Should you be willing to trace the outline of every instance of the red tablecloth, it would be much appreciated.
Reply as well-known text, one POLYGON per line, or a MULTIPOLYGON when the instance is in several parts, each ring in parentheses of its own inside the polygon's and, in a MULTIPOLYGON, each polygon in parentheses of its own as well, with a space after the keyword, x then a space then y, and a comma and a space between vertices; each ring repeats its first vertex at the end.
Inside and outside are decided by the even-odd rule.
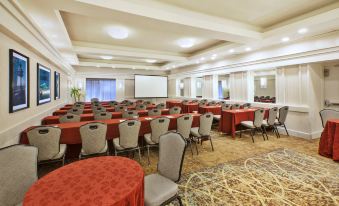
POLYGON ((208 112, 210 112, 214 114, 215 115, 221 115, 221 111, 222 109, 220 105, 216 106, 203 106, 199 107, 199 110, 198 110, 200 114, 204 114, 208 112))
MULTIPOLYGON (((109 101, 100 101, 102 102, 98 102, 101 103, 103 105, 108 105, 109 103, 109 101)), ((84 102, 85 106, 90 106, 93 104, 90 102, 85 102, 85 104, 84 102)), ((66 104, 65 106, 67 107, 68 106, 72 107, 74 104, 66 104)))
POLYGON ((75 162, 60 168, 52 172, 35 182, 24 196, 23 206, 53 206, 70 205, 75 206, 90 205, 135 206, 144 206, 144 173, 142 168, 136 161, 122 157, 97 157, 75 162))
MULTIPOLYGON (((219 122, 219 131, 220 131, 227 134, 231 134, 233 138, 235 137, 236 127, 243 121, 253 121, 254 117, 254 111, 258 109, 256 108, 252 108, 248 109, 227 110, 221 112, 221 118, 219 122)), ((265 109, 265 120, 268 116, 268 113, 269 109, 265 109)))
MULTIPOLYGON (((56 126, 62 129, 60 143, 65 144, 81 144, 80 127, 88 122, 89 121, 85 122, 66 123, 58 124, 52 124, 52 126, 56 126)), ((108 120, 96 120, 96 122, 102 122, 106 123, 108 127, 107 130, 106 138, 111 139, 119 137, 119 131, 118 124, 122 121, 126 119, 110 119, 108 120)), ((139 134, 140 138, 145 134, 151 132, 150 123, 151 119, 148 119, 151 117, 141 117, 137 119, 141 122, 141 126, 139 134)), ((174 115, 168 115, 165 117, 171 117, 170 120, 169 130, 177 129, 177 123, 176 119, 184 114, 176 114, 174 115)), ((28 128, 21 133, 21 137, 20 142, 23 144, 28 144, 27 132, 32 128, 37 127, 35 126, 28 128)), ((192 114, 193 120, 192 127, 199 127, 199 118, 200 114, 192 114)), ((157 118, 155 115, 152 119, 157 118)))
MULTIPOLYGON (((53 116, 61 116, 66 114, 68 110, 69 109, 60 109, 53 112, 53 116)), ((93 113, 93 110, 91 109, 84 109, 83 112, 83 114, 89 114, 93 113)), ((106 111, 109 112, 114 112, 115 110, 115 108, 113 107, 106 107, 106 111)), ((150 110, 156 108, 156 106, 154 105, 149 105, 148 107, 147 105, 147 110, 150 110)), ((135 108, 134 106, 130 106, 129 105, 128 110, 134 110, 135 108)))
MULTIPOLYGON (((60 116, 48 116, 43 119, 42 120, 42 125, 54 124, 58 124, 60 123, 59 120, 60 116)), ((88 113, 90 114, 81 114, 80 117, 81 118, 80 120, 81 122, 86 121, 93 121, 94 119, 94 114, 92 113, 88 113)), ((122 118, 122 112, 111 112, 112 114, 112 119, 122 118)), ((148 110, 138 110, 138 113, 140 117, 143 117, 148 115, 148 110)), ((162 115, 168 115, 169 113, 169 109, 163 109, 162 111, 162 115)))
MULTIPOLYGON (((67 110, 72 109, 73 105, 65 105, 65 106, 60 108, 59 110, 67 110)), ((84 109, 91 109, 92 105, 86 105, 85 104, 84 109)), ((112 107, 108 104, 102 104, 102 106, 107 108, 110 107, 112 107)))
POLYGON ((187 104, 182 104, 182 112, 185 113, 192 113, 194 111, 199 111, 199 104, 197 103, 185 103, 187 104))
POLYGON ((167 100, 166 103, 166 108, 171 108, 177 106, 182 107, 182 100, 167 100))
POLYGON ((322 133, 321 138, 319 144, 319 154, 333 159, 334 160, 339 161, 339 120, 328 120, 324 129, 322 133))

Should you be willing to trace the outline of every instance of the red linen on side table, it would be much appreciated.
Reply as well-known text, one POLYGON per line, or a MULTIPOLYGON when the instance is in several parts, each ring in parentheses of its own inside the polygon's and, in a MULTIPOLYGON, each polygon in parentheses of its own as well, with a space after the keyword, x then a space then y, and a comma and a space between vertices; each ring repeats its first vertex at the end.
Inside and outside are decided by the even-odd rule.
POLYGON ((221 106, 202 106, 200 107, 199 108, 199 112, 200 114, 204 114, 208 112, 210 112, 214 114, 215 115, 221 115, 221 106))
POLYGON ((319 149, 318 151, 320 155, 331 158, 336 161, 339 161, 339 120, 328 120, 324 129, 322 133, 321 138, 319 144, 319 149))
POLYGON ((140 206, 144 205, 144 173, 142 168, 136 161, 122 157, 97 157, 75 162, 60 168, 43 177, 33 184, 26 194, 23 203, 24 206, 34 206, 41 205, 48 206, 71 205, 102 205, 123 206, 127 205, 134 206, 140 206))
POLYGON ((185 103, 187 104, 182 104, 182 113, 192 113, 194 111, 198 111, 199 109, 199 104, 197 103, 185 103))
POLYGON ((170 109, 171 108, 177 106, 182 107, 182 101, 180 100, 167 100, 166 103, 166 108, 170 109))

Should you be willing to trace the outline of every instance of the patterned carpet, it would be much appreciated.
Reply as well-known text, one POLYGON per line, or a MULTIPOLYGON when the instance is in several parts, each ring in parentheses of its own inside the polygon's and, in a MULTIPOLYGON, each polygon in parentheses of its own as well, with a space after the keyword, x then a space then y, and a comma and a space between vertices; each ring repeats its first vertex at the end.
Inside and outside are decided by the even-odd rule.
POLYGON ((180 182, 180 195, 185 205, 288 205, 313 205, 317 206, 330 205, 339 205, 339 165, 334 162, 329 163, 304 154, 285 149, 280 149, 249 158, 246 158, 221 164, 184 175, 180 182))

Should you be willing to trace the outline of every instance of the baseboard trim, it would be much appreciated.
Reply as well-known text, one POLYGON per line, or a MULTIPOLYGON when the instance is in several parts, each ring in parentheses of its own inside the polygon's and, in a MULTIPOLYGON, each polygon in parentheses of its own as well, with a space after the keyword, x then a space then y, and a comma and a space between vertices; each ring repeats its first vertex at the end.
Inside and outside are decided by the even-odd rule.
POLYGON ((59 104, 54 106, 27 119, 5 130, 0 132, 0 148, 1 148, 15 144, 18 144, 21 132, 30 126, 39 125, 41 124, 41 119, 52 114, 55 110, 65 105, 65 102, 63 102, 59 104))
MULTIPOLYGON (((305 139, 316 139, 320 138, 322 131, 312 132, 314 133, 308 133, 300 131, 293 130, 289 129, 287 129, 288 133, 292 136, 299 137, 305 139)), ((278 128, 279 133, 282 134, 286 134, 286 133, 285 129, 281 128, 278 128)))

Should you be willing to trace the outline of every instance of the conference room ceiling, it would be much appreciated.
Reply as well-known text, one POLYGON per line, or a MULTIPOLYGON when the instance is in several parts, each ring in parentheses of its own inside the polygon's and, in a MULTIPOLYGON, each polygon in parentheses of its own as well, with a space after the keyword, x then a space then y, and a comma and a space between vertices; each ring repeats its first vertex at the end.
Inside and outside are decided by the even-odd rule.
POLYGON ((272 46, 302 40, 302 39, 329 32, 339 27, 339 2, 335 0, 269 0, 235 0, 231 1, 217 0, 200 1, 190 0, 52 0, 14 0, 13 3, 18 7, 45 37, 60 53, 67 62, 77 67, 100 67, 128 69, 169 70, 214 61, 248 53, 272 46), (306 32, 298 33, 301 29, 306 29, 306 32), (289 37, 286 42, 282 42, 285 37, 289 37))

